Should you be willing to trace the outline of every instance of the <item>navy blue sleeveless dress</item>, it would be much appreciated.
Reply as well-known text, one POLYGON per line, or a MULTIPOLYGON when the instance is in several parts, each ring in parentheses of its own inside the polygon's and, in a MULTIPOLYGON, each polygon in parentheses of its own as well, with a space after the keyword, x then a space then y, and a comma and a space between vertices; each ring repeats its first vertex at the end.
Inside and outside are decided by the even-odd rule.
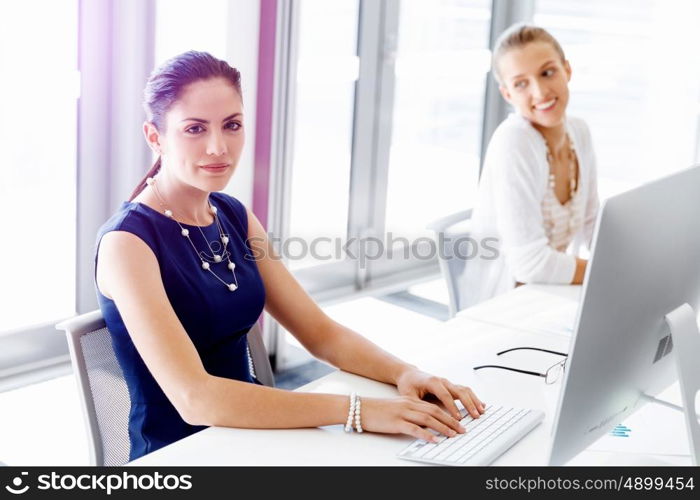
MULTIPOLYGON (((254 383, 258 383, 251 373, 247 353, 247 333, 260 316, 265 302, 265 290, 252 251, 247 242, 248 227, 246 209, 238 200, 222 193, 211 193, 209 202, 218 209, 217 214, 224 232, 229 238, 228 249, 234 262, 239 287, 234 293, 201 266, 201 261, 175 221, 144 204, 124 202, 119 209, 98 231, 95 261, 102 236, 109 231, 127 231, 141 238, 155 254, 167 296, 176 314, 195 346, 206 370, 210 375, 254 383)), ((130 461, 206 428, 187 424, 172 405, 151 374, 134 346, 115 303, 97 290, 98 301, 111 336, 115 353, 125 377, 131 401, 129 421, 130 461)), ((201 228, 216 253, 221 246, 218 227, 215 223, 201 228)), ((197 251, 210 251, 197 226, 181 224, 187 228, 197 251)), ((225 260, 210 268, 228 284, 234 280, 225 260)))

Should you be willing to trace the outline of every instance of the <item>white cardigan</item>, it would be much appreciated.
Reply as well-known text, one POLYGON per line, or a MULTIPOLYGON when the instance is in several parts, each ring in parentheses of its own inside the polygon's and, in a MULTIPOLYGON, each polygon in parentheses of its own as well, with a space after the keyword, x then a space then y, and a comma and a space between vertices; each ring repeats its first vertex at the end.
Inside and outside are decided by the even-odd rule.
POLYGON ((582 245, 590 246, 599 204, 597 192, 596 163, 590 133, 586 124, 580 119, 568 117, 566 121, 567 130, 577 153, 580 173, 579 188, 584 208, 582 229, 576 234, 566 253, 559 252, 550 246, 543 223, 542 201, 548 188, 549 166, 547 159, 547 146, 541 134, 521 115, 513 113, 494 132, 487 151, 472 219, 472 237, 480 242, 480 253, 466 263, 463 283, 465 295, 471 305, 513 288, 516 282, 566 284, 570 283, 574 277, 576 265, 575 257, 582 245))

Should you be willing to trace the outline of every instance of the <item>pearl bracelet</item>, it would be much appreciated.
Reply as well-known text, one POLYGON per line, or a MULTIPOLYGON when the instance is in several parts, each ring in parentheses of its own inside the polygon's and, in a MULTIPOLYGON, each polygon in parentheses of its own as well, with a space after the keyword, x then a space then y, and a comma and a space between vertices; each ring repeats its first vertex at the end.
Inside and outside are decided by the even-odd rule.
POLYGON ((361 424, 361 401, 359 397, 355 392, 351 392, 350 397, 349 408, 347 420, 344 428, 345 432, 349 433, 353 431, 353 427, 357 432, 362 433, 363 431, 361 424))
POLYGON ((352 432, 353 428, 352 424, 353 422, 353 418, 355 413, 355 409, 357 396, 355 392, 350 393, 350 399, 349 410, 347 419, 346 424, 344 428, 345 432, 352 432))
POLYGON ((355 416, 355 428, 358 433, 362 433, 363 429, 361 425, 361 401, 359 396, 356 397, 355 416))

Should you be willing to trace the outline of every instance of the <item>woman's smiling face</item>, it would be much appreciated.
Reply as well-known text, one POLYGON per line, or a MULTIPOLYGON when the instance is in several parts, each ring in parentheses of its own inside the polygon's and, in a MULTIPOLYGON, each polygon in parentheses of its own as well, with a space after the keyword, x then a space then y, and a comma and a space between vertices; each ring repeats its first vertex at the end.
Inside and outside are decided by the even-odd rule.
POLYGON ((167 112, 165 130, 159 138, 163 160, 173 175, 182 182, 206 192, 220 191, 227 185, 239 161, 244 143, 243 112, 241 97, 235 88, 225 78, 213 78, 205 80, 196 81, 185 88, 177 100, 167 112))
POLYGON ((505 100, 515 107, 518 112, 536 125, 547 128, 561 125, 564 121, 569 98, 568 83, 571 77, 571 69, 568 61, 563 60, 557 51, 549 42, 536 41, 517 48, 513 48, 501 55, 498 61, 498 72, 501 82, 499 89, 505 100))

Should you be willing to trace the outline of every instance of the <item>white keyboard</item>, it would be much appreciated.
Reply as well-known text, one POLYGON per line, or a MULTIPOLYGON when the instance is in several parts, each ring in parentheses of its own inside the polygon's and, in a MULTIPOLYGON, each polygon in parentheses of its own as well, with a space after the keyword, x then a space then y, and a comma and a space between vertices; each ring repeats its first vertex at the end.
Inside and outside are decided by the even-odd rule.
POLYGON ((488 405, 484 413, 478 419, 474 419, 462 408, 461 413, 463 417, 460 422, 467 432, 450 438, 443 436, 440 443, 431 443, 421 439, 416 440, 398 454, 399 458, 442 465, 488 465, 521 439, 543 420, 544 413, 537 410, 512 408, 500 406, 488 405))

